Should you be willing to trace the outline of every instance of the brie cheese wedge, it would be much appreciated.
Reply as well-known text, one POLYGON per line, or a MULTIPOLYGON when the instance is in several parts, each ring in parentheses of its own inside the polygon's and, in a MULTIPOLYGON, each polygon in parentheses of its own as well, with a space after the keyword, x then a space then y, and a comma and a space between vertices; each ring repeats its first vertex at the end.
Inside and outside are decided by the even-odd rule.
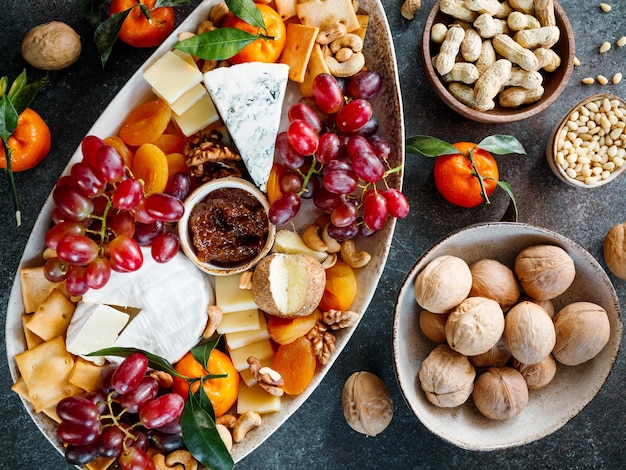
POLYGON ((204 74, 203 79, 217 109, 254 182, 262 191, 266 191, 266 185, 274 158, 275 139, 280 125, 282 107, 287 84, 289 67, 285 64, 252 62, 217 68, 204 74))
MULTIPOLYGON (((129 273, 112 272, 109 282, 102 289, 90 289, 83 297, 82 301, 113 306, 141 309, 129 322, 112 345, 116 347, 129 347, 138 348, 162 357, 173 363, 177 361, 200 340, 208 319, 207 307, 214 304, 214 291, 209 277, 198 269, 193 264, 183 253, 179 253, 169 262, 161 264, 154 261, 151 256, 149 247, 142 247, 144 262, 142 267, 137 271, 129 273)), ((110 361, 120 363, 121 358, 107 357, 110 361)))

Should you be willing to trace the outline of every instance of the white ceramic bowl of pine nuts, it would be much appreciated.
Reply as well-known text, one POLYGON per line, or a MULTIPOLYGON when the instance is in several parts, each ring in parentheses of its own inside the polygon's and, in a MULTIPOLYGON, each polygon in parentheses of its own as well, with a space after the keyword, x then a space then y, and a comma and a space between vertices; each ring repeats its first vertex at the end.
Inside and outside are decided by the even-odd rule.
POLYGON ((598 94, 586 98, 571 109, 555 129, 547 144, 546 153, 549 166, 558 178, 570 185, 582 188, 597 188, 614 180, 626 170, 626 101, 614 95, 606 94, 598 94))

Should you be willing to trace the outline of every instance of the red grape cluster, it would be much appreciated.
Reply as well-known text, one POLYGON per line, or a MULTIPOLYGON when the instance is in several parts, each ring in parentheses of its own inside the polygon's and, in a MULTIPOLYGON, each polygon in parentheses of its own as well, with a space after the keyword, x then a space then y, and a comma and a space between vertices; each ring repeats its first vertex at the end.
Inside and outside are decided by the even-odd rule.
POLYGON ((190 190, 191 182, 189 175, 180 172, 173 175, 164 193, 154 193, 146 196, 143 181, 133 177, 117 150, 94 135, 85 136, 81 144, 83 160, 72 165, 69 175, 59 178, 52 193, 55 208, 52 215, 53 226, 46 232, 45 245, 56 252, 56 256, 46 262, 44 272, 47 279, 53 282, 66 281, 67 291, 72 295, 80 296, 90 288, 101 288, 108 282, 112 270, 120 272, 132 272, 140 268, 143 262, 142 245, 151 245, 151 255, 158 262, 168 262, 179 250, 179 240, 177 234, 171 230, 172 224, 178 221, 184 212, 183 200, 190 190))
POLYGON ((406 198, 399 190, 389 187, 386 181, 388 175, 400 171, 401 167, 390 167, 389 160, 392 150, 389 141, 377 134, 379 123, 374 114, 370 100, 376 96, 382 85, 381 75, 374 71, 364 71, 347 80, 338 79, 329 74, 321 74, 315 77, 313 84, 313 100, 303 100, 291 106, 288 112, 289 125, 285 132, 278 133, 275 149, 278 161, 286 170, 280 177, 280 196, 272 203, 269 213, 270 221, 276 225, 282 225, 293 219, 299 211, 302 198, 312 199, 315 206, 330 215, 329 236, 341 241, 352 238, 358 234, 370 235, 384 226, 388 216, 402 218, 409 214, 409 206, 406 198))
POLYGON ((57 404, 56 411, 61 421, 57 429, 57 436, 66 445, 65 458, 72 465, 85 465, 100 456, 117 459, 122 470, 143 470, 154 469, 154 463, 147 453, 150 446, 161 452, 169 452, 184 447, 180 424, 180 418, 184 405, 184 399, 176 393, 162 393, 156 379, 146 374, 148 367, 148 359, 143 353, 132 353, 118 367, 112 366, 100 390, 88 394, 66 397, 57 404))

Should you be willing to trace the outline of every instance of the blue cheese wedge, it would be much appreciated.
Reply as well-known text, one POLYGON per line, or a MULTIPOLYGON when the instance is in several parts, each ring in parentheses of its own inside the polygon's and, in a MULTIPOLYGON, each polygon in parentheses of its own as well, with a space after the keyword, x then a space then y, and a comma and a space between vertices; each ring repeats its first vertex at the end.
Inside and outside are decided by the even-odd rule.
MULTIPOLYGON (((145 263, 138 271, 127 273, 113 272, 109 281, 102 289, 90 289, 83 297, 82 301, 120 307, 140 309, 114 341, 113 346, 139 348, 158 355, 172 362, 176 362, 200 340, 208 319, 207 307, 214 304, 214 292, 209 277, 194 266, 192 262, 183 254, 179 253, 169 262, 161 264, 154 261, 150 254, 149 248, 142 248, 145 263)), ((119 362, 120 358, 108 358, 115 362, 119 362)))
POLYGON ((274 158, 275 139, 279 129, 282 107, 288 79, 289 68, 286 64, 250 62, 226 67, 221 67, 205 73, 203 79, 217 109, 254 182, 262 191, 266 191, 266 185, 274 158))

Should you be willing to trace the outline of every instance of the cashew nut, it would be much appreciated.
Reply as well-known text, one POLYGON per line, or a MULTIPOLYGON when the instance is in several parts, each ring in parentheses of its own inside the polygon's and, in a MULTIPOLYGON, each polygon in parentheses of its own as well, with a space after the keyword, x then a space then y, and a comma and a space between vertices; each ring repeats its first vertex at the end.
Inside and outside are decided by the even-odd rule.
POLYGON ((326 62, 330 73, 336 77, 351 77, 361 70, 365 64, 365 56, 360 52, 355 52, 350 59, 344 62, 340 62, 333 57, 327 57, 326 62))
POLYGON ((212 337, 221 321, 223 316, 222 309, 218 306, 212 305, 207 308, 207 312, 208 320, 205 329, 202 334, 203 338, 207 339, 212 337))
POLYGON ((326 271, 326 269, 330 269, 332 267, 336 264, 338 258, 337 253, 329 253, 325 260, 322 261, 322 266, 326 271))
POLYGON ((215 30, 217 28, 213 22, 209 20, 205 20, 198 26, 197 30, 197 34, 201 34, 207 32, 215 30))
POLYGON ((351 57, 354 53, 351 49, 346 47, 347 48, 342 48, 337 51, 335 55, 335 59, 339 62, 344 62, 350 59, 351 57))
POLYGON ((305 243, 312 249, 316 251, 321 251, 323 252, 328 251, 328 247, 326 243, 321 239, 320 234, 320 226, 316 224, 311 224, 305 228, 302 234, 302 238, 305 243))
POLYGON ((226 414, 216 417, 216 424, 222 425, 229 429, 233 428, 237 420, 237 419, 234 415, 230 414, 226 414))
POLYGON ((248 270, 241 273, 238 286, 239 286, 239 288, 244 290, 248 290, 252 289, 252 271, 248 270))
POLYGON ((355 52, 361 52, 363 48, 363 41, 360 36, 352 33, 348 33, 330 43, 330 49, 333 54, 335 54, 342 48, 348 48, 355 52))
POLYGON ((249 411, 240 416, 235 424, 233 428, 233 438, 234 442, 238 443, 244 440, 248 432, 257 427, 261 425, 261 418, 259 414, 255 412, 249 411))
POLYGON ((347 33, 345 24, 338 22, 320 30, 316 38, 316 42, 323 46, 329 44, 335 40, 345 35, 347 33))
POLYGON ((165 456, 159 453, 152 457, 156 470, 198 470, 198 462, 188 450, 180 449, 172 452, 165 456))
POLYGON ((230 11, 228 7, 225 2, 220 2, 211 8, 209 15, 209 20, 213 22, 217 27, 221 27, 222 24, 226 16, 230 11))
POLYGON ((368 264, 371 259, 371 255, 365 251, 357 251, 356 246, 354 240, 344 240, 341 245, 341 251, 340 249, 342 260, 344 261, 353 268, 360 268, 368 264))
POLYGON ((328 233, 328 229, 329 223, 324 224, 321 234, 321 237, 324 243, 326 244, 328 253, 338 253, 341 249, 341 243, 331 237, 328 233))
POLYGON ((233 440, 231 433, 227 427, 221 424, 216 424, 216 428, 221 438, 224 443, 226 448, 229 452, 232 450, 233 440))

